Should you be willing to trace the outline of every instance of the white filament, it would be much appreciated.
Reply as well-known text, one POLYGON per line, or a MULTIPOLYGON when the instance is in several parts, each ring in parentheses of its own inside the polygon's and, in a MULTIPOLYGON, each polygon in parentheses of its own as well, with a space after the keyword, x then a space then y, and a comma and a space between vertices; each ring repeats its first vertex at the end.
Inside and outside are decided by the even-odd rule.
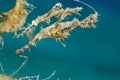
POLYGON ((73 0, 75 1, 83 4, 92 9, 95 13, 96 14, 98 14, 98 12, 90 5, 80 0, 73 0))
POLYGON ((28 57, 23 55, 19 55, 19 57, 26 59, 25 60, 21 65, 15 72, 10 75, 13 76, 21 70, 24 66, 28 60, 28 57))

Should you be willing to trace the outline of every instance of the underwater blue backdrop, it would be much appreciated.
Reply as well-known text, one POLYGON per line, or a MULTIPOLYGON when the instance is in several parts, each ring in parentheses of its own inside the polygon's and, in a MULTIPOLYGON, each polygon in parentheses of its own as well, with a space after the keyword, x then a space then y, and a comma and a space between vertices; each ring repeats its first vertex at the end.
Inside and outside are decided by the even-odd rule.
MULTIPOLYGON (((29 57, 29 59, 27 63, 14 77, 18 78, 24 76, 29 76, 36 75, 40 74, 40 79, 46 78, 49 75, 54 71, 56 71, 56 74, 49 80, 57 80, 58 77, 61 80, 68 80, 68 78, 71 78, 71 80, 120 80, 120 7, 119 5, 120 1, 118 0, 81 0, 93 6, 99 13, 99 19, 97 23, 97 28, 95 29, 82 29, 78 27, 75 30, 71 31, 71 36, 63 41, 66 45, 66 47, 63 47, 60 43, 55 40, 51 38, 45 39, 41 41, 37 42, 37 47, 30 47, 31 51, 26 51, 21 55, 25 55, 29 57)), ((12 73, 21 65, 24 60, 17 55, 15 54, 15 50, 21 47, 27 43, 28 43, 28 39, 25 36, 19 39, 14 38, 14 34, 12 33, 4 33, 3 36, 5 44, 3 51, 1 51, 0 56, 0 61, 2 64, 6 74, 10 75, 12 73)), ((36 18, 36 17, 45 13, 51 9, 57 2, 61 2, 63 4, 64 8, 69 7, 74 7, 81 6, 83 7, 83 11, 81 11, 81 15, 80 19, 84 18, 94 11, 87 7, 82 4, 75 2, 72 0, 28 0, 28 2, 32 4, 36 7, 28 17, 25 25, 26 25, 30 24, 32 20, 36 18)), ((0 13, 7 11, 12 8, 15 4, 15 0, 0 0, 0 13)), ((36 31, 40 31, 40 27, 47 27, 42 24, 40 24, 36 31)))

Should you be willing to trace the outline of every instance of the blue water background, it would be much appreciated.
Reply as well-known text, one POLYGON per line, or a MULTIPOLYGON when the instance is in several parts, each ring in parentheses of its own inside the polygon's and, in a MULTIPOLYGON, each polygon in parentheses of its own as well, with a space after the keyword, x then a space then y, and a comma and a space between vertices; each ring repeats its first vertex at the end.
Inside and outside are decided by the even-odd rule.
MULTIPOLYGON (((88 3, 94 7, 99 13, 99 19, 97 23, 97 28, 95 29, 82 29, 78 27, 69 34, 71 34, 69 38, 68 38, 63 41, 67 46, 63 47, 60 43, 51 38, 45 39, 41 41, 37 42, 37 47, 30 47, 31 51, 26 51, 21 55, 25 55, 29 57, 29 59, 27 63, 14 77, 18 77, 17 78, 28 75, 29 76, 40 74, 40 78, 42 79, 46 77, 54 71, 56 71, 56 75, 49 80, 55 80, 58 78, 61 80, 68 80, 68 78, 71 78, 71 80, 120 80, 120 19, 120 7, 119 5, 120 1, 116 0, 83 0, 83 1, 88 3)), ((0 61, 2 64, 4 68, 5 72, 5 74, 9 75, 15 71, 22 63, 24 60, 17 55, 15 54, 15 50, 23 46, 27 43, 28 43, 28 39, 25 36, 19 39, 13 38, 14 37, 13 33, 4 33, 3 36, 5 44, 4 50, 1 52, 0 57, 0 61)), ((82 19, 94 12, 89 8, 79 3, 75 2, 72 0, 28 0, 28 2, 32 4, 36 7, 33 11, 28 17, 25 25, 28 25, 34 19, 38 16, 43 14, 50 10, 55 4, 55 3, 59 2, 63 3, 63 7, 73 7, 82 6, 84 10, 80 12, 82 16, 78 19, 82 19)), ((15 0, 0 0, 0 13, 7 11, 12 8, 15 4, 15 0)), ((40 31, 40 27, 46 27, 46 25, 40 24, 36 31, 40 31)))

